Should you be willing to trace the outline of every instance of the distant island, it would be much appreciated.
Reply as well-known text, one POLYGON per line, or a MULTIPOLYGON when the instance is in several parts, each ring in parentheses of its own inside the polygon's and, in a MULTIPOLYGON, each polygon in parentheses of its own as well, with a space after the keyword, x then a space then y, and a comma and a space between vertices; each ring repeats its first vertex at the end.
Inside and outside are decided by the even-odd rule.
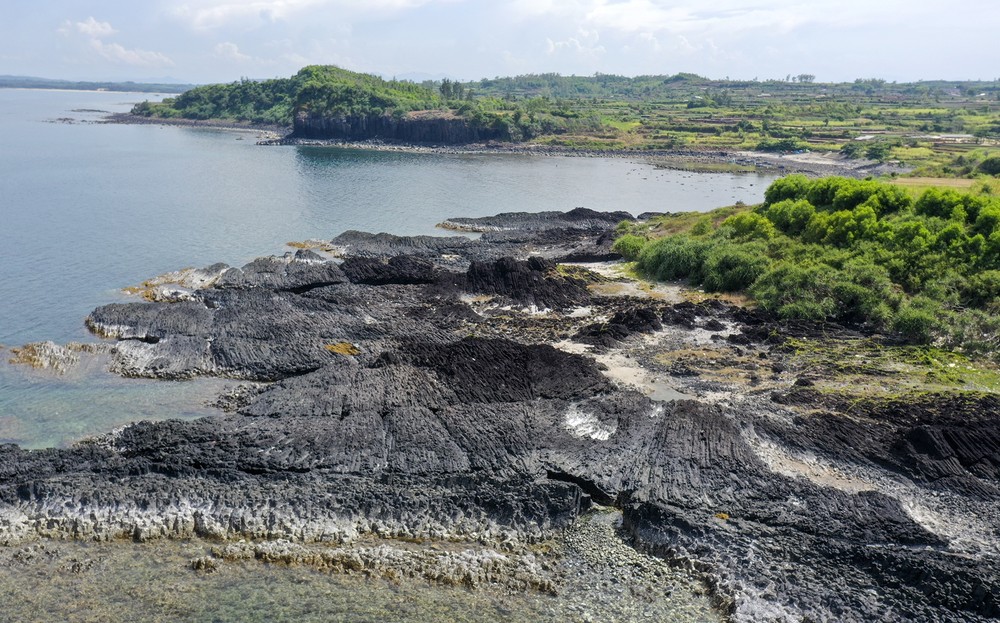
POLYGON ((628 77, 600 74, 585 77, 537 74, 465 82, 446 80, 417 83, 350 71, 334 66, 308 66, 289 78, 198 86, 161 103, 141 102, 132 114, 157 119, 212 120, 274 125, 289 129, 291 138, 358 141, 375 139, 413 143, 457 144, 496 141, 573 149, 611 151, 714 150, 783 153, 805 152, 904 164, 920 176, 967 177, 996 174, 988 161, 1000 138, 1000 81, 928 81, 896 84, 872 77, 848 83, 817 83, 813 75, 788 76, 786 80, 714 80, 691 74, 628 77))
POLYGON ((91 81, 74 81, 22 76, 0 75, 0 88, 47 89, 98 91, 136 92, 145 93, 182 93, 194 88, 194 84, 158 83, 139 83, 131 81, 118 82, 110 81, 95 82, 91 81))

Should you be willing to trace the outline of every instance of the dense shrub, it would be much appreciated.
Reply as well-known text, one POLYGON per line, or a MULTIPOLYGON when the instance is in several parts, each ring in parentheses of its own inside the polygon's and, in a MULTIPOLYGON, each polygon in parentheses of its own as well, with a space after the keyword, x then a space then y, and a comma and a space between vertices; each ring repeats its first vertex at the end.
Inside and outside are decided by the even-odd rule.
POLYGON ((993 156, 985 158, 978 166, 977 170, 988 175, 1000 175, 1000 156, 993 156))
POLYGON ((724 228, 728 228, 730 235, 735 238, 745 240, 767 240, 773 238, 777 232, 773 223, 765 217, 753 212, 744 212, 728 218, 720 225, 724 228))
POLYGON ((696 284, 701 283, 703 276, 703 264, 711 243, 680 234, 648 243, 642 250, 638 257, 638 264, 640 269, 658 279, 668 281, 682 279, 686 279, 696 284))
POLYGON ((642 249, 646 242, 646 238, 632 234, 625 234, 615 240, 612 247, 613 251, 618 253, 628 260, 633 260, 637 259, 642 249))
POLYGON ((834 206, 834 200, 838 192, 846 186, 853 184, 856 180, 840 177, 828 177, 812 181, 806 192, 805 198, 819 210, 832 210, 834 206))
POLYGON ((804 199, 810 186, 811 182, 806 176, 799 174, 793 174, 778 179, 771 183, 765 191, 765 205, 769 205, 786 200, 804 199))
POLYGON ((786 199, 775 203, 766 208, 764 215, 782 232, 790 236, 798 236, 803 232, 815 212, 813 205, 804 199, 786 199))
MULTIPOLYGON (((999 356, 1000 308, 1000 198, 931 188, 914 201, 899 187, 878 181, 831 178, 812 180, 793 174, 776 181, 765 191, 765 204, 728 217, 714 228, 719 216, 699 218, 696 234, 678 234, 646 243, 637 254, 640 269, 659 279, 685 279, 710 291, 748 291, 761 306, 785 318, 802 318, 862 324, 896 331, 910 340, 923 343, 936 341, 943 345, 999 356)), ((623 236, 618 244, 634 253, 642 238, 623 236)))
POLYGON ((897 313, 893 322, 893 329, 909 339, 919 343, 930 343, 932 335, 932 331, 935 325, 935 317, 933 312, 926 307, 908 305, 901 308, 897 313))
POLYGON ((763 246, 758 244, 731 244, 721 244, 711 249, 705 258, 703 286, 706 291, 734 292, 746 289, 763 273, 770 263, 763 246))
POLYGON ((775 263, 756 280, 750 292, 763 308, 774 312, 784 318, 796 318, 821 320, 833 315, 833 301, 824 296, 832 269, 828 266, 817 264, 801 264, 784 261, 780 261, 775 263))

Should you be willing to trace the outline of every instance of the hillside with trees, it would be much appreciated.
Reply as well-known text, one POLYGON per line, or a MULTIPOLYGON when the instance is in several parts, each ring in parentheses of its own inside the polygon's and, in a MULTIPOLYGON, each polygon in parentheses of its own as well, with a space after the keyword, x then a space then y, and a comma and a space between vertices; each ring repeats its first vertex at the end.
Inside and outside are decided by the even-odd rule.
POLYGON ((1000 81, 928 81, 898 84, 875 78, 861 78, 849 83, 821 83, 814 75, 802 73, 775 80, 715 80, 691 74, 628 77, 612 75, 574 76, 535 74, 466 82, 447 80, 416 83, 353 72, 331 66, 309 66, 292 77, 197 87, 161 104, 143 103, 136 107, 135 114, 168 118, 236 120, 293 127, 297 136, 337 138, 407 138, 399 129, 434 120, 439 125, 463 129, 455 139, 521 141, 572 148, 611 150, 748 150, 781 152, 808 151, 907 164, 925 175, 954 177, 991 174, 988 160, 1000 153, 1000 81))
POLYGON ((598 120, 580 120, 576 114, 521 105, 493 97, 473 97, 473 92, 462 85, 447 80, 434 87, 353 72, 331 66, 308 66, 291 78, 260 81, 242 80, 238 82, 198 87, 160 103, 142 102, 133 109, 133 114, 150 117, 208 120, 231 120, 289 126, 296 137, 358 139, 382 138, 420 142, 460 143, 481 140, 523 141, 545 134, 558 134, 573 130, 590 131, 601 127, 598 120))

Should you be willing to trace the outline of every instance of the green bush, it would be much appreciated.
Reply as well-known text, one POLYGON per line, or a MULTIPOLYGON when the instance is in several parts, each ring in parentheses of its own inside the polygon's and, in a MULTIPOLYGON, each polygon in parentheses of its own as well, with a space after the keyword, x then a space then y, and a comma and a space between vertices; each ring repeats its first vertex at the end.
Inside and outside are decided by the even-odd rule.
POLYGON ((908 305, 901 308, 896 315, 893 324, 893 329, 911 341, 924 344, 930 343, 936 322, 934 313, 925 307, 920 307, 908 305))
POLYGON ((834 201, 836 196, 842 189, 855 183, 855 180, 841 177, 827 177, 813 181, 810 185, 805 198, 818 210, 830 210, 834 209, 834 201))
POLYGON ((711 234, 714 230, 713 219, 707 215, 698 219, 689 232, 693 236, 705 236, 711 234))
POLYGON ((615 240, 612 246, 613 251, 620 254, 625 258, 629 260, 633 260, 637 259, 643 247, 647 243, 646 239, 640 236, 632 234, 625 234, 615 240))
POLYGON ((992 233, 996 231, 1000 231, 1000 203, 994 201, 983 207, 983 208, 976 217, 975 224, 972 229, 977 233, 989 238, 992 233))
POLYGON ((794 138, 777 138, 773 139, 766 139, 762 140, 756 145, 756 149, 760 151, 773 152, 792 152, 804 149, 805 145, 798 139, 794 138))
POLYGON ((978 165, 977 170, 982 173, 995 176, 1000 174, 1000 156, 992 156, 986 158, 978 165))
POLYGON ((944 189, 930 188, 922 193, 914 205, 914 210, 917 214, 945 219, 950 219, 955 208, 962 206, 961 196, 956 191, 949 189, 944 189))
POLYGON ((754 212, 744 212, 732 216, 723 221, 720 227, 727 228, 731 233, 732 237, 744 240, 767 240, 773 238, 777 232, 773 223, 765 217, 754 212))
POLYGON ((785 199, 771 205, 765 209, 764 214, 779 230, 790 236, 798 236, 803 232, 815 212, 815 208, 807 201, 803 199, 785 199))
POLYGON ((878 181, 828 178, 813 181, 801 176, 788 176, 774 182, 765 193, 765 204, 729 217, 712 231, 712 215, 700 218, 697 235, 677 235, 647 243, 638 254, 639 265, 647 274, 664 279, 686 279, 711 291, 747 291, 764 308, 784 318, 824 319, 896 330, 909 339, 923 343, 937 341, 943 345, 1000 356, 994 343, 1000 327, 1000 198, 932 188, 914 202, 901 188, 878 181))
POLYGON ((1000 295, 1000 270, 987 270, 970 277, 963 285, 960 292, 960 298, 963 305, 978 308, 987 308, 994 305, 1000 295))
POLYGON ((880 230, 877 216, 872 208, 868 206, 863 206, 852 210, 845 210, 834 212, 829 215, 826 224, 826 235, 822 238, 822 243, 843 247, 849 247, 858 241, 870 240, 876 237, 880 230))
POLYGON ((765 191, 765 205, 769 205, 786 200, 796 200, 805 198, 807 192, 812 182, 806 176, 799 174, 793 174, 778 179, 771 183, 765 191))
POLYGON ((658 279, 668 281, 682 279, 688 279, 691 283, 700 284, 703 279, 703 264, 711 243, 680 234, 673 236, 654 241, 644 246, 638 257, 638 266, 644 272, 658 279))
POLYGON ((763 245, 750 243, 752 244, 720 244, 709 251, 705 260, 703 285, 705 290, 711 292, 733 292, 748 289, 766 269, 771 261, 766 255, 763 245))
POLYGON ((827 266, 812 264, 800 264, 780 260, 759 276, 749 291, 763 308, 776 313, 784 318, 824 319, 833 314, 833 300, 823 294, 828 288, 828 278, 831 268, 827 266))

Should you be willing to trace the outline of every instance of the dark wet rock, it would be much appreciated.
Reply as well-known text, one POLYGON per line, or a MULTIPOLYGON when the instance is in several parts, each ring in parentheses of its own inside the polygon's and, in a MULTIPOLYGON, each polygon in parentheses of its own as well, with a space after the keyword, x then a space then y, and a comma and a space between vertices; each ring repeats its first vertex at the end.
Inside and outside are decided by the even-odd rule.
MULTIPOLYGON (((514 247, 456 239, 347 235, 342 242, 357 241, 342 266, 307 255, 253 261, 214 286, 196 290, 188 302, 103 305, 87 319, 93 330, 117 340, 112 365, 123 374, 174 378, 210 374, 273 382, 230 393, 223 403, 234 412, 194 421, 141 422, 69 448, 29 452, 12 445, 0 446, 0 543, 40 537, 90 539, 213 538, 232 542, 283 539, 299 543, 350 542, 361 535, 445 539, 465 538, 512 547, 552 537, 595 503, 619 506, 635 545, 700 573, 734 620, 983 621, 1000 617, 996 518, 976 518, 992 529, 976 548, 962 544, 888 492, 848 490, 772 471, 767 446, 890 475, 894 484, 942 496, 973 514, 994 508, 998 495, 999 405, 994 395, 929 395, 921 401, 846 401, 806 385, 736 400, 658 402, 610 382, 594 359, 539 343, 565 330, 566 317, 520 313, 522 307, 565 309, 580 305, 600 307, 581 281, 565 277, 543 257, 491 256, 514 247), (492 296, 492 307, 478 302, 481 317, 466 301, 492 296), (512 319, 496 327, 494 312, 512 319), (461 258, 449 268, 444 255, 461 258)), ((783 323, 716 301, 694 304, 608 304, 601 310, 623 336, 672 326, 691 329, 737 322, 749 346, 731 352, 757 360, 753 350, 772 344, 771 356, 780 356, 784 336, 832 331, 829 325, 783 323)), ((662 373, 695 373, 680 359, 662 373)))
POLYGON ((381 139, 416 144, 454 145, 495 140, 509 140, 510 136, 505 130, 484 126, 452 114, 429 111, 410 112, 401 116, 388 114, 354 115, 316 115, 303 111, 295 116, 292 133, 289 138, 296 139, 319 139, 358 140, 381 139))
POLYGON ((635 217, 636 221, 646 221, 656 217, 663 216, 668 213, 660 212, 653 212, 649 211, 648 212, 644 212, 635 217))
POLYGON ((99 335, 120 340, 135 340, 153 344, 168 336, 206 336, 212 323, 212 312, 202 301, 187 301, 166 305, 159 303, 142 303, 110 304, 98 308, 89 315, 86 321, 89 328, 99 335))
POLYGON ((590 297, 585 284, 579 280, 561 276, 555 269, 555 264, 538 257, 531 257, 526 261, 519 261, 508 257, 492 262, 472 262, 466 276, 466 289, 471 293, 501 297, 522 305, 533 305, 540 309, 551 308, 555 309, 568 307, 580 304, 590 297))
POLYGON ((612 250, 615 232, 603 229, 554 228, 523 231, 517 230, 511 231, 484 232, 479 242, 482 246, 515 255, 535 254, 560 262, 594 262, 611 261, 621 259, 621 255, 612 250))
POLYGON ((725 329, 725 326, 716 318, 711 318, 703 323, 700 327, 706 330, 717 332, 725 329))
POLYGON ((425 305, 412 307, 406 311, 407 316, 415 320, 431 323, 444 328, 460 326, 464 324, 473 325, 482 322, 483 318, 468 304, 455 298, 442 298, 425 305))
POLYGON ((307 289, 346 282, 346 277, 335 262, 317 261, 309 259, 267 257, 258 259, 240 268, 232 268, 223 273, 215 287, 220 288, 266 288, 301 292, 307 289))
POLYGON ((401 353, 409 356, 414 366, 432 369, 463 403, 509 403, 548 399, 574 400, 610 392, 610 384, 591 359, 566 353, 547 345, 525 346, 504 340, 486 340, 469 338, 459 342, 444 344, 405 344, 401 349, 401 353))
POLYGON ((654 308, 647 306, 643 307, 631 307, 617 312, 605 322, 589 324, 583 328, 572 338, 576 341, 597 346, 610 346, 623 340, 635 333, 649 333, 661 330, 660 313, 654 308))
POLYGON ((606 231, 613 228, 622 221, 633 221, 637 220, 630 213, 622 211, 616 212, 599 212, 585 208, 579 207, 567 212, 557 212, 553 211, 533 213, 521 212, 503 213, 495 216, 474 218, 458 217, 448 219, 440 226, 451 229, 478 232, 494 232, 511 230, 519 232, 527 232, 541 230, 564 230, 569 229, 606 231))
POLYGON ((485 232, 478 240, 461 236, 397 236, 385 233, 375 234, 354 231, 344 232, 329 243, 338 255, 345 257, 390 258, 399 255, 410 255, 430 260, 439 267, 450 270, 466 270, 472 261, 487 262, 507 257, 523 260, 536 256, 559 262, 584 262, 617 260, 622 256, 611 249, 614 239, 614 226, 622 220, 632 220, 631 216, 624 212, 606 213, 579 208, 568 212, 512 213, 478 219, 450 219, 441 225, 447 228, 466 231, 485 232))
POLYGON ((815 451, 857 463, 885 466, 917 481, 988 499, 996 499, 1000 494, 1000 400, 993 394, 931 394, 904 400, 863 400, 845 401, 806 386, 796 386, 787 391, 775 394, 771 399, 780 404, 806 405, 818 411, 796 419, 792 429, 775 422, 767 424, 767 431, 791 446, 815 451))
POLYGON ((386 259, 359 257, 352 257, 345 260, 340 267, 351 282, 356 284, 379 285, 395 284, 412 285, 433 283, 437 277, 437 269, 433 263, 425 259, 408 255, 399 255, 386 259))
POLYGON ((440 258, 444 256, 453 256, 464 257, 476 243, 473 239, 462 236, 400 236, 384 233, 374 234, 356 231, 346 231, 329 242, 342 255, 349 257, 371 257, 387 258, 399 255, 405 255, 428 258, 440 258))
POLYGON ((694 304, 688 303, 680 303, 665 309, 661 319, 663 324, 690 328, 694 328, 698 314, 698 309, 694 304))

